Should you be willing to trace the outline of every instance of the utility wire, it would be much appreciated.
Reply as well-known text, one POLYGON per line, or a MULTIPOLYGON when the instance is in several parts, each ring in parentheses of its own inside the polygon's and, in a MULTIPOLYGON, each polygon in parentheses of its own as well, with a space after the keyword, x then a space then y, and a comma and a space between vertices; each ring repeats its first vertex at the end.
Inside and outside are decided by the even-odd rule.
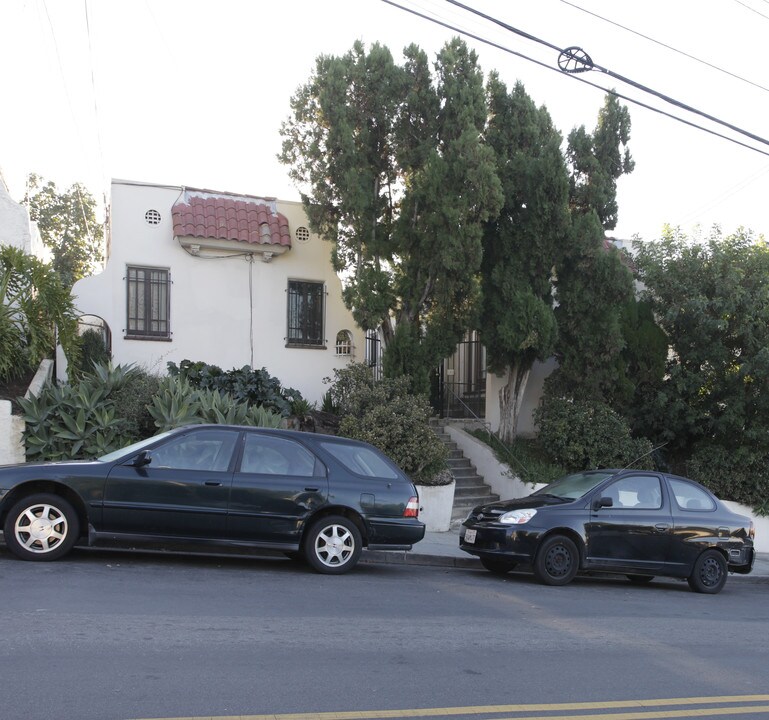
POLYGON ((737 4, 741 5, 747 9, 762 17, 769 20, 769 16, 766 15, 753 8, 740 0, 734 0, 737 4))
MULTIPOLYGON (((43 0, 43 7, 45 11, 52 37, 59 68, 62 78, 62 82, 69 107, 76 129, 81 148, 85 152, 82 138, 67 84, 57 38, 46 1, 47 0, 43 0)), ((77 195, 87 234, 91 243, 95 242, 93 233, 88 223, 82 197, 79 187, 77 189, 77 195)))
POLYGON ((106 188, 106 178, 103 148, 100 129, 100 121, 95 80, 92 41, 88 9, 88 0, 84 0, 84 10, 87 36, 88 40, 90 74, 94 108, 94 116, 96 127, 97 146, 99 155, 103 187, 103 192, 106 188))
MULTIPOLYGON (((560 1, 580 11, 638 36, 672 51, 727 75, 733 78, 763 90, 769 92, 769 88, 720 67, 674 47, 653 38, 589 10, 567 0, 560 1)), ((764 0, 765 2, 769 2, 769 0, 764 0)))
POLYGON ((613 71, 594 63, 588 54, 584 52, 581 48, 573 47, 562 49, 546 41, 529 34, 502 21, 464 4, 456 0, 445 0, 448 2, 467 11, 479 16, 511 32, 553 49, 558 50, 560 54, 559 61, 562 71, 569 73, 584 72, 591 70, 596 70, 684 110, 698 115, 723 126, 763 144, 769 146, 769 140, 715 117, 613 71), (569 63, 573 63, 572 69, 568 68, 569 63))
MULTIPOLYGON (((606 93, 674 120, 683 124, 700 130, 750 150, 769 157, 769 152, 753 146, 746 143, 667 112, 643 102, 620 93, 572 74, 567 74, 569 78, 600 90, 606 93)), ((381 0, 385 3, 416 16, 504 52, 521 58, 563 76, 562 72, 557 68, 480 36, 397 3, 392 0, 381 0)))

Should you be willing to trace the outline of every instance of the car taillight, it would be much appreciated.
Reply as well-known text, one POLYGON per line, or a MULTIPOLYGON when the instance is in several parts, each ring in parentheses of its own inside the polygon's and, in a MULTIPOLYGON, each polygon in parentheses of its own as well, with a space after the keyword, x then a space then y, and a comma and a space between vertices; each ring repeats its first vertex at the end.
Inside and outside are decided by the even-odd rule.
POLYGON ((418 497, 412 496, 409 500, 404 510, 403 517, 410 517, 417 518, 419 511, 418 497))

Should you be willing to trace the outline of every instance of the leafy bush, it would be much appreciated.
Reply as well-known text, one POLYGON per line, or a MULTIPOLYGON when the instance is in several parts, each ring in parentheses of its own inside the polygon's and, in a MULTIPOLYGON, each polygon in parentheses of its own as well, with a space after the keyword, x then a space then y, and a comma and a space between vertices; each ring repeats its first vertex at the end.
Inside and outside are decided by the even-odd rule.
POLYGON ((339 430, 340 435, 368 442, 384 452, 410 476, 415 483, 423 485, 448 485, 452 479, 446 468, 447 450, 428 423, 432 411, 426 396, 409 394, 410 379, 405 376, 392 379, 385 378, 374 382, 370 368, 362 364, 354 364, 335 372, 335 381, 330 390, 330 397, 343 415, 339 430))
POLYGON ((40 393, 19 401, 23 411, 26 424, 24 438, 28 460, 52 460, 94 458, 122 447, 138 438, 131 435, 128 421, 118 414, 111 394, 122 387, 133 372, 130 368, 97 366, 92 374, 85 375, 78 383, 59 386, 49 384, 43 387, 40 393))
POLYGON ((159 389, 148 409, 157 428, 162 431, 190 424, 210 423, 248 425, 266 427, 278 427, 281 423, 281 415, 263 406, 251 405, 247 402, 236 400, 232 395, 211 389, 194 388, 185 377, 169 376, 161 381, 159 389))
POLYGON ((80 365, 81 370, 88 372, 96 365, 104 365, 109 363, 111 358, 101 333, 94 329, 87 329, 80 337, 81 348, 80 365))
POLYGON ((727 448, 715 443, 709 442, 700 444, 694 451, 687 465, 687 472, 691 477, 707 486, 719 497, 752 506, 758 515, 769 515, 769 457, 766 452, 745 445, 727 448))
POLYGON ((138 440, 142 438, 149 437, 158 432, 148 408, 161 386, 161 376, 154 375, 141 368, 135 367, 125 378, 125 382, 113 390, 110 396, 114 403, 117 415, 126 421, 126 430, 129 435, 138 440))
POLYGON ((68 289, 50 266, 14 247, 0 245, 0 379, 13 378, 38 365, 42 359, 53 356, 57 337, 70 361, 77 365, 80 350, 75 309, 68 289))
POLYGON ((244 402, 254 406, 262 406, 284 417, 291 415, 293 403, 302 399, 301 392, 291 388, 283 388, 279 380, 269 374, 265 368, 256 371, 248 366, 224 372, 220 367, 207 364, 201 361, 195 362, 184 360, 177 365, 172 362, 167 363, 169 375, 186 380, 192 388, 204 390, 214 390, 231 395, 237 402, 244 402))
POLYGON ((603 467, 617 467, 654 468, 651 454, 652 446, 646 438, 632 439, 630 428, 626 421, 608 406, 597 401, 573 401, 560 398, 546 398, 535 413, 535 421, 539 426, 539 441, 542 447, 546 448, 553 460, 573 471, 603 467))

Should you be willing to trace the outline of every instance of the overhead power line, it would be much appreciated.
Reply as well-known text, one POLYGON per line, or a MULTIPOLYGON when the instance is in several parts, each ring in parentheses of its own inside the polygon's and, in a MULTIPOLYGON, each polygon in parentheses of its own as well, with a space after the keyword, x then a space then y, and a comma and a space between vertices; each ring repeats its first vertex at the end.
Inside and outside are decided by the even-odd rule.
POLYGON ((673 52, 677 53, 740 81, 748 84, 765 91, 769 92, 769 88, 734 73, 667 44, 619 23, 589 10, 567 0, 561 0, 561 2, 589 15, 601 20, 663 47, 673 52))
POLYGON ((585 51, 578 47, 570 47, 563 49, 512 26, 496 18, 455 0, 445 0, 447 2, 485 19, 513 33, 526 38, 560 52, 559 65, 562 71, 569 73, 578 73, 596 70, 613 78, 654 96, 681 109, 698 115, 763 144, 769 146, 769 140, 702 111, 593 62, 592 58, 585 51))
POLYGON ((769 19, 769 16, 766 15, 753 8, 740 0, 735 0, 735 2, 765 19, 769 19))
MULTIPOLYGON (((702 131, 758 153, 769 157, 769 152, 756 147, 729 136, 680 117, 618 92, 587 80, 574 74, 567 74, 566 77, 597 89, 603 92, 686 125, 702 131)), ((443 27, 449 30, 494 48, 523 59, 548 70, 556 72, 560 75, 565 76, 558 68, 543 62, 483 37, 405 6, 401 5, 393 0, 383 0, 381 1, 401 10, 443 27)), ((555 49, 560 50, 557 46, 551 46, 555 49)))

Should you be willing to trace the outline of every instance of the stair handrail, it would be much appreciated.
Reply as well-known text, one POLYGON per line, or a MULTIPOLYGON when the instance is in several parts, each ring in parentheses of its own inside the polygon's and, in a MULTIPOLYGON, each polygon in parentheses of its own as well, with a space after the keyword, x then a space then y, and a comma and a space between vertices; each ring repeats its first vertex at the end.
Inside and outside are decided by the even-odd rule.
POLYGON ((502 450, 504 455, 510 458, 522 468, 527 475, 530 475, 528 468, 517 458, 513 454, 509 447, 505 444, 495 435, 491 429, 491 423, 480 418, 474 412, 454 391, 451 387, 444 386, 454 397, 470 414, 475 421, 484 427, 489 437, 488 445, 492 446, 492 441, 496 441, 496 447, 502 450))

